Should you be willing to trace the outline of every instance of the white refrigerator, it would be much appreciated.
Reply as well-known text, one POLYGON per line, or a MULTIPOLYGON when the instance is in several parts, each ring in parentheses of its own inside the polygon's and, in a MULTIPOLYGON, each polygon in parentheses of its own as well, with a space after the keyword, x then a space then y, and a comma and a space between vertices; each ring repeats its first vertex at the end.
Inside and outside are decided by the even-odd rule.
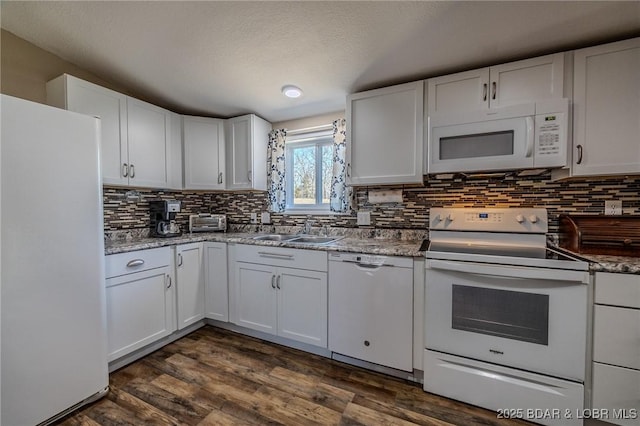
POLYGON ((108 390, 102 196, 99 161, 99 119, 7 96, 1 94, 0 103, 1 126, 0 149, 0 241, 0 321, 0 372, 1 424, 5 426, 30 426, 54 419, 69 409, 105 395, 108 390))

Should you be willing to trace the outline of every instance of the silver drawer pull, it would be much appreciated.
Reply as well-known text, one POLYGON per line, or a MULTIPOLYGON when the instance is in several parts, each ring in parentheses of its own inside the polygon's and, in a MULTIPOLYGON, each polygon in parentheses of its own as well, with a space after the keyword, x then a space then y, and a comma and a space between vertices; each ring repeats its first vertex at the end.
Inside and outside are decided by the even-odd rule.
POLYGON ((259 256, 264 257, 270 257, 284 259, 293 259, 295 255, 289 254, 272 253, 268 252, 258 252, 259 256))
POLYGON ((143 265, 146 262, 142 259, 136 259, 132 260, 127 263, 127 267, 134 267, 143 265))

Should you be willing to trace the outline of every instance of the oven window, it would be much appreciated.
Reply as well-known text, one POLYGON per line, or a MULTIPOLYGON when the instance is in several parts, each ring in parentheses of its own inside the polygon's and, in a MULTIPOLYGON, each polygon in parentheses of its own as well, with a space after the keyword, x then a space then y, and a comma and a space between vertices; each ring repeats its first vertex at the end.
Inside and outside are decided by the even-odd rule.
POLYGON ((549 315, 549 296, 547 295, 466 286, 453 284, 452 305, 452 328, 455 329, 496 336, 544 345, 548 345, 549 315))
POLYGON ((447 137, 441 137, 439 143, 440 153, 439 151, 440 160, 453 160, 458 159, 496 156, 513 155, 514 151, 514 131, 506 131, 447 137))

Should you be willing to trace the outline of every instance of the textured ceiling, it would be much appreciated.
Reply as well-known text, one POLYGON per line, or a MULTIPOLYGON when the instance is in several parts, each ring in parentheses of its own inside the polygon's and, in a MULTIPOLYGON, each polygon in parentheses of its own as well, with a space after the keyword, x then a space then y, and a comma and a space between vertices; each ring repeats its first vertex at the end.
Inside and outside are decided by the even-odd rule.
POLYGON ((0 14, 2 28, 103 78, 159 101, 178 112, 189 112, 226 117, 252 112, 274 122, 343 110, 348 93, 511 60, 640 35, 640 2, 581 2, 475 1, 437 2, 373 1, 367 2, 195 1, 128 1, 124 2, 102 1, 41 2, 2 0, 0 14), (304 90, 304 97, 294 100, 284 98, 279 91, 284 84, 296 84, 304 90))

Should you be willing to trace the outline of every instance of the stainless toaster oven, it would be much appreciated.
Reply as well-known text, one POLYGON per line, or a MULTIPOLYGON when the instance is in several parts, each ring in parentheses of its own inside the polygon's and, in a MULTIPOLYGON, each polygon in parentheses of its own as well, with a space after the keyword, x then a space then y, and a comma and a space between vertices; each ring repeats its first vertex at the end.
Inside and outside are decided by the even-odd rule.
POLYGON ((225 232, 227 228, 227 219, 225 214, 216 214, 203 213, 195 215, 189 215, 189 231, 193 233, 196 232, 216 232, 220 231, 225 232))

